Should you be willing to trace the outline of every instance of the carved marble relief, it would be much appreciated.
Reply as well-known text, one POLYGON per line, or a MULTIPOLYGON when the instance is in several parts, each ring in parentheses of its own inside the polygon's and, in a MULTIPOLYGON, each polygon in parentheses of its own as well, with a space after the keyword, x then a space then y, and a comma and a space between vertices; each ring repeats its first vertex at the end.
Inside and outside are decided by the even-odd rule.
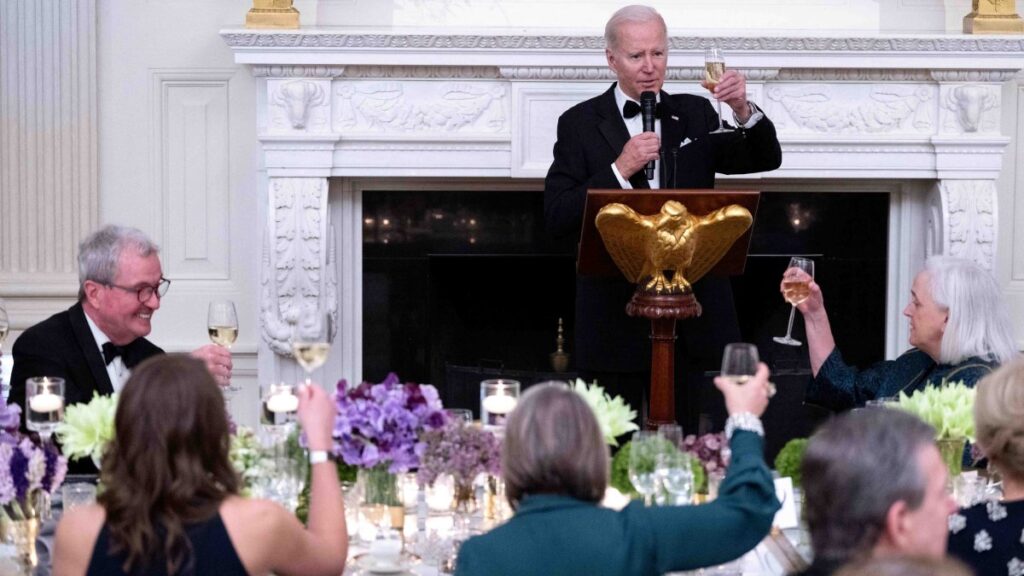
POLYGON ((971 259, 987 269, 993 269, 996 250, 997 190, 994 180, 942 180, 933 189, 928 200, 929 214, 926 255, 942 254, 971 259))
POLYGON ((334 89, 339 102, 334 121, 341 131, 350 132, 372 131, 377 132, 425 132, 458 133, 477 132, 492 134, 508 133, 508 88, 503 84, 470 82, 425 83, 403 82, 351 82, 337 82, 334 89))
POLYGON ((943 131, 956 133, 999 132, 998 119, 1000 103, 999 93, 996 87, 972 84, 944 88, 944 97, 942 101, 942 108, 948 112, 944 114, 943 131))
POLYGON ((270 191, 271 227, 265 239, 261 261, 262 267, 260 314, 263 338, 274 352, 280 355, 290 356, 293 336, 302 328, 303 323, 322 311, 332 314, 334 331, 337 326, 337 285, 335 255, 333 249, 328 249, 328 237, 332 233, 327 219, 327 180, 322 178, 276 178, 271 181, 270 191))
POLYGON ((935 96, 936 88, 928 86, 882 86, 845 88, 836 86, 803 85, 799 86, 770 86, 767 91, 768 99, 779 103, 786 113, 789 121, 776 115, 772 116, 774 122, 782 129, 794 129, 786 124, 790 122, 800 129, 827 134, 867 134, 905 132, 928 134, 934 131, 934 109, 928 104, 935 96))
POLYGON ((328 85, 327 81, 293 80, 285 82, 275 82, 270 84, 271 94, 271 127, 276 130, 293 130, 319 132, 328 131, 328 85))

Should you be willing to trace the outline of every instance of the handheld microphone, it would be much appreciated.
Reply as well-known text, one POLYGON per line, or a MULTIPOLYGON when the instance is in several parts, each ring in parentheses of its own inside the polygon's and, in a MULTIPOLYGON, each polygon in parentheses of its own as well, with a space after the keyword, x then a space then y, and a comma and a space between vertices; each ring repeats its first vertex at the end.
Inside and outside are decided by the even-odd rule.
MULTIPOLYGON (((655 132, 656 103, 656 96, 654 92, 646 91, 640 95, 640 101, 643 131, 646 132, 655 132)), ((646 166, 646 176, 648 180, 653 180, 655 173, 655 163, 652 159, 646 166)))

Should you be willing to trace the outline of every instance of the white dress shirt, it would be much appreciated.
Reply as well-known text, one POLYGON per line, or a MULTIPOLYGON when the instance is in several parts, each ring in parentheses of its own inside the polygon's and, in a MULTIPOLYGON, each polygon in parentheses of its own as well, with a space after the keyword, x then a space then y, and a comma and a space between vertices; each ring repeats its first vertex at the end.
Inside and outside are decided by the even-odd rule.
MULTIPOLYGON (((109 364, 106 364, 106 370, 110 379, 114 392, 118 393, 123 389, 124 385, 131 374, 131 370, 127 368, 122 357, 117 355, 109 364)), ((85 315, 90 329, 99 349, 101 358, 103 358, 103 345, 111 340, 98 327, 86 313, 85 315)))

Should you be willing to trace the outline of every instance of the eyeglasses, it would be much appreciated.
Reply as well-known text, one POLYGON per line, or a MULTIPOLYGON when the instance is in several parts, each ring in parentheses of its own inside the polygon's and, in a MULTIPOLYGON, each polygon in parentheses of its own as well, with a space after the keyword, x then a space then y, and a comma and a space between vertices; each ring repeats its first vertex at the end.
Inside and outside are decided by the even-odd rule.
POLYGON ((135 293, 140 303, 145 303, 155 294, 158 299, 162 298, 168 291, 171 281, 162 277, 157 285, 144 285, 140 287, 126 287, 114 284, 105 284, 107 287, 116 288, 129 293, 135 293))

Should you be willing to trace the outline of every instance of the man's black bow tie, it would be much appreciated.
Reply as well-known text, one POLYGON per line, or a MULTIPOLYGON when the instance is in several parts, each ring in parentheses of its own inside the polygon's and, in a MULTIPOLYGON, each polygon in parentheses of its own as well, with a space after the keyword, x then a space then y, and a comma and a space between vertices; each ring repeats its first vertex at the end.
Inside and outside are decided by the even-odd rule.
POLYGON ((126 367, 131 368, 138 362, 132 351, 131 345, 121 346, 116 345, 108 341, 102 345, 102 350, 105 363, 108 366, 116 357, 120 356, 126 367))
MULTIPOLYGON (((625 119, 630 119, 640 114, 641 110, 640 104, 631 100, 627 100, 623 106, 622 112, 625 119)), ((656 106, 655 113, 655 118, 661 118, 662 112, 662 107, 659 101, 656 106)))

